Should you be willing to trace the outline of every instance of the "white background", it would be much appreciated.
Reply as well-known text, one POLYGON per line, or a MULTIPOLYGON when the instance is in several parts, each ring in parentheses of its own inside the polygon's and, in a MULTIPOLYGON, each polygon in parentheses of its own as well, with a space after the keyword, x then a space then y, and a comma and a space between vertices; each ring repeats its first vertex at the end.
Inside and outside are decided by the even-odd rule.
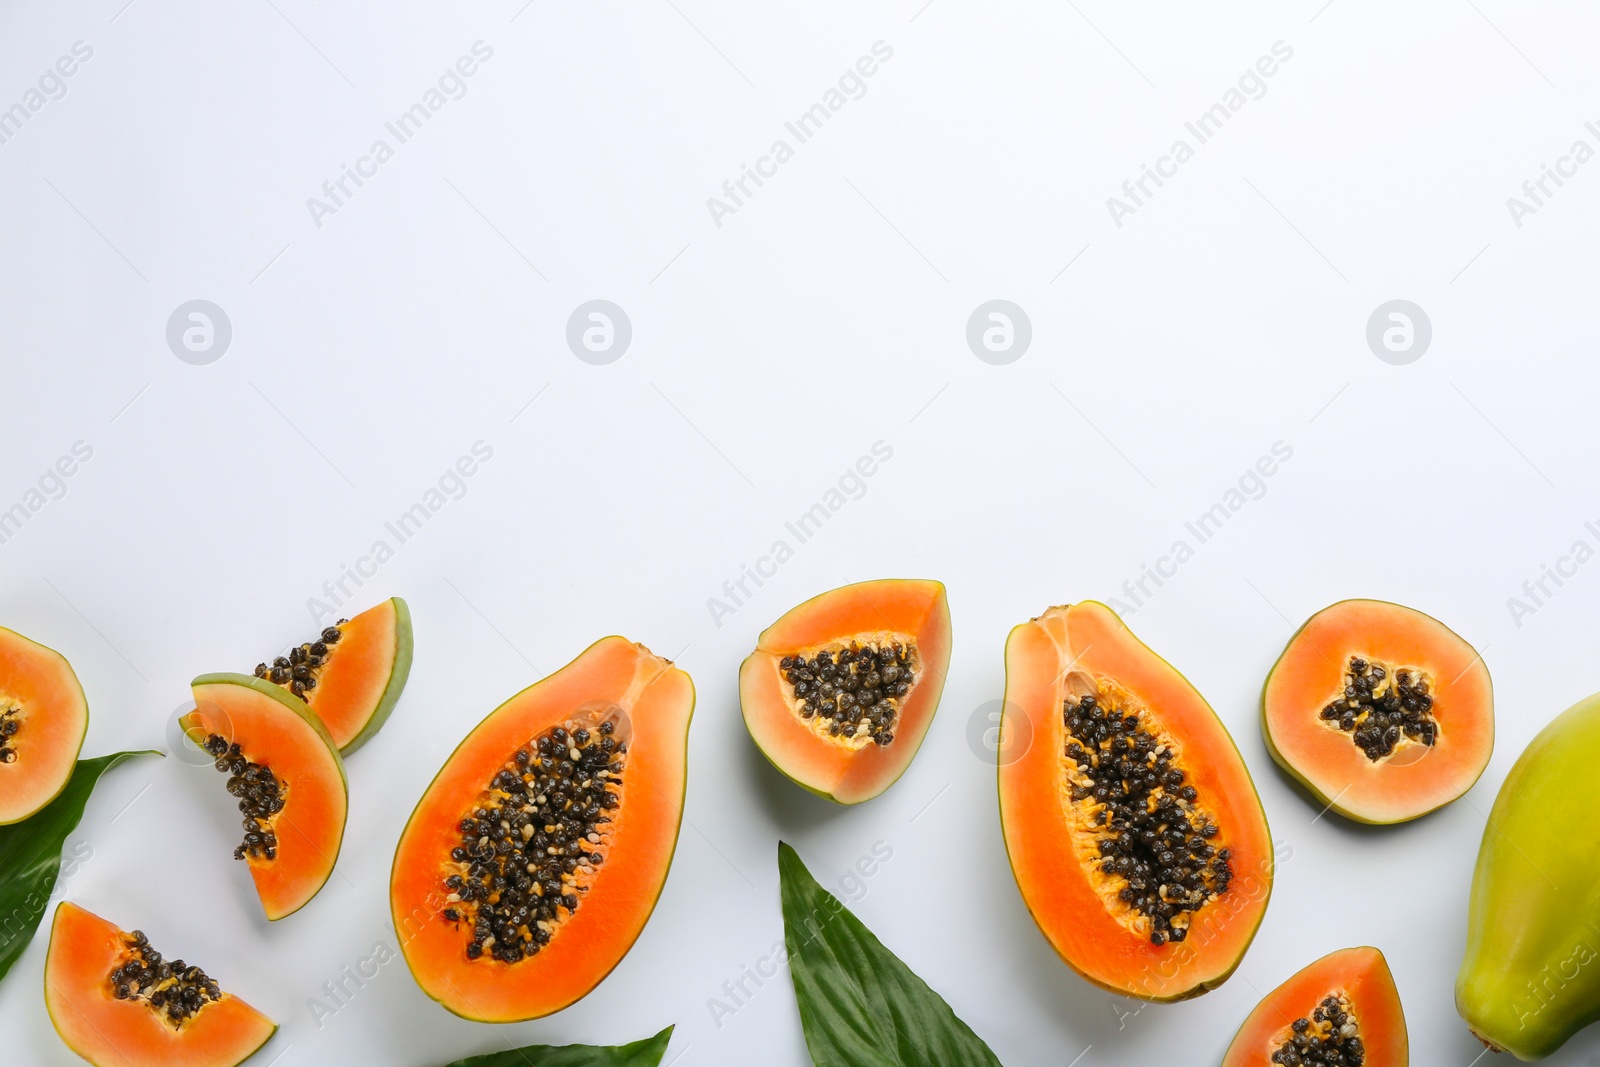
MULTIPOLYGON (((80 39, 94 55, 1 149, 1 509, 17 502, 80 439, 94 455, 0 550, 0 621, 68 654, 94 709, 85 754, 164 745, 194 674, 251 665, 313 630, 307 605, 480 439, 494 456, 352 599, 351 610, 402 594, 415 612, 417 665, 390 726, 349 762, 352 814, 338 874, 305 911, 269 928, 232 849, 237 819, 216 772, 171 758, 125 765, 103 780, 78 834, 93 855, 59 891, 199 964, 283 1025, 261 1062, 434 1064, 513 1043, 633 1040, 676 1022, 676 1064, 806 1063, 792 991, 782 974, 718 1026, 707 1003, 781 937, 774 849, 782 837, 831 885, 878 841, 894 850, 853 910, 1012 1065, 1214 1063, 1257 998, 1317 955, 1355 943, 1380 945, 1397 974, 1419 1066, 1466 1067, 1480 1051, 1452 1009, 1470 871, 1487 809, 1514 756, 1545 721, 1598 686, 1600 566, 1583 569, 1519 627, 1506 603, 1600 519, 1593 466, 1595 161, 1517 228, 1505 203, 1600 117, 1592 48, 1600 18, 1580 5, 1471 0, 1216 5, 815 3, 755 9, 696 0, 615 5, 318 3, 311 0, 102 0, 0 6, 0 108, 14 103, 80 39), (1001 689, 1006 630, 1056 602, 1118 596, 1280 439, 1294 457, 1128 621, 1205 692, 1236 735, 1288 859, 1257 942, 1229 984, 1195 1002, 1140 1010, 1081 982, 1052 953, 1024 911, 999 843, 992 765, 967 737, 1001 689), (664 898, 635 950, 590 998, 547 1020, 493 1029, 448 1016, 393 962, 319 1029, 307 999, 391 936, 385 894, 393 843, 421 790, 458 739, 498 702, 614 631, 677 659, 698 684, 686 825, 664 898), (1347 595, 1389 598, 1433 612, 1482 649, 1498 685, 1499 742, 1487 775, 1462 801, 1419 823, 1376 831, 1321 817, 1268 760, 1255 720, 1260 681, 1296 624, 1347 595), (734 671, 761 628, 802 598, 847 581, 903 573, 948 583, 956 646, 942 709, 907 776, 880 800, 839 810, 788 785, 756 753, 739 719, 734 671), (1116 227, 1105 203, 1281 39, 1294 57, 1147 205, 1116 227), (305 205, 479 39, 495 50, 466 87, 320 228, 305 205), (720 228, 705 205, 880 39, 894 58, 720 228), (733 616, 715 624, 707 604, 880 439, 894 457, 733 616), (1033 346, 1008 367, 981 363, 964 341, 967 316, 992 297, 1016 301, 1032 317, 1033 346), (1394 297, 1426 308, 1435 339, 1419 362, 1391 367, 1367 349, 1367 316, 1394 297), (633 345, 609 367, 580 362, 563 339, 572 309, 595 297, 627 309, 633 345), (181 363, 164 340, 168 315, 196 297, 226 309, 234 341, 210 366, 181 363)), ((41 1005, 42 935, 0 989, 6 1062, 71 1064, 41 1005)), ((1555 1064, 1600 1060, 1600 1031, 1575 1039, 1555 1064)))

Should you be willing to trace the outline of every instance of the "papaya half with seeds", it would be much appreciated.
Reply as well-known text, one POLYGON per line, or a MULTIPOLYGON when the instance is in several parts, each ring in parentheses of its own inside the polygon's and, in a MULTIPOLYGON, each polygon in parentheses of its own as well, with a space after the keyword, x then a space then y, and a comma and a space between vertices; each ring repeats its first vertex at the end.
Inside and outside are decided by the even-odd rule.
POLYGON ((1383 953, 1371 946, 1338 950, 1305 967, 1265 997, 1245 1021, 1228 1050, 1221 1067, 1315 1067, 1333 1063, 1345 1067, 1409 1067, 1408 1035, 1401 1000, 1383 953))
POLYGON ((238 674, 209 674, 193 680, 194 709, 179 719, 186 736, 211 757, 217 770, 228 774, 227 791, 236 798, 243 817, 244 841, 234 849, 234 859, 245 860, 268 920, 283 919, 308 903, 329 879, 340 852, 348 810, 348 787, 341 758, 323 724, 302 700, 264 679, 238 674))
POLYGON ((57 906, 45 963, 45 1003, 52 1022, 63 1042, 76 1054, 98 1067, 232 1067, 251 1057, 278 1029, 270 1019, 223 989, 202 970, 181 960, 165 960, 141 931, 124 932, 114 924, 68 901, 57 906))
POLYGON ((390 906, 403 956, 423 992, 457 1015, 481 1022, 514 1022, 552 1014, 588 994, 620 962, 644 928, 665 883, 678 837, 685 798, 687 736, 695 698, 690 676, 642 646, 614 636, 592 645, 570 664, 512 697, 489 715, 462 741, 427 788, 402 832, 391 873, 390 906))
POLYGON ((1576 703, 1544 728, 1519 756, 1501 787, 1488 818, 1475 867, 1469 905, 1466 951, 1455 985, 1456 1007, 1475 1035, 1489 1046, 1528 1061, 1547 1057, 1600 1016, 1600 868, 1600 806, 1595 799, 1595 769, 1600 760, 1600 693, 1576 703))
POLYGON ((1273 883, 1274 855, 1267 823, 1248 770, 1224 724, 1189 681, 1137 639, 1112 610, 1096 601, 1052 609, 1012 630, 1006 644, 1006 682, 999 745, 999 802, 1005 847, 1023 900, 1048 941, 1069 966, 1092 983, 1115 993, 1156 1002, 1199 996, 1224 982, 1238 966, 1262 921, 1273 883))
POLYGON ((395 596, 350 619, 340 619, 335 625, 324 628, 316 638, 290 649, 285 655, 257 665, 254 674, 303 699, 323 722, 342 756, 348 756, 372 738, 386 722, 406 685, 413 656, 412 620, 405 600, 395 596))
POLYGON ((0 628, 0 825, 8 825, 28 818, 60 794, 67 784, 76 765, 88 726, 88 707, 84 692, 70 664, 58 653, 8 629, 0 628))
POLYGON ((1261 706, 1264 739, 1275 761, 1328 808, 1356 822, 1390 824, 1418 818, 1460 797, 1479 779, 1491 756, 1494 738, 1493 694, 1488 668, 1473 647, 1438 620, 1411 608, 1378 600, 1354 599, 1337 602, 1312 616, 1293 636, 1264 683, 1261 706))
POLYGON ((947 672, 951 645, 950 617, 944 586, 937 581, 891 579, 855 583, 818 595, 791 610, 760 634, 756 648, 740 666, 740 703, 745 723, 758 748, 781 773, 811 792, 840 804, 854 804, 880 795, 902 775, 918 751, 937 708, 947 672))

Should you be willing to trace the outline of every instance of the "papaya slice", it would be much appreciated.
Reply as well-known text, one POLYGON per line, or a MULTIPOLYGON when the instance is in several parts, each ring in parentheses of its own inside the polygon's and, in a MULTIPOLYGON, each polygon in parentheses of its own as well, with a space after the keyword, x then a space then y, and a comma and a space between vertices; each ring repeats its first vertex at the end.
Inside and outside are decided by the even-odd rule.
POLYGON ((231 1067, 249 1058, 273 1036, 277 1028, 271 1020, 220 986, 203 971, 182 960, 166 960, 140 931, 125 932, 112 923, 72 903, 62 901, 55 912, 45 966, 45 1003, 56 1032, 71 1050, 97 1067, 231 1067))
POLYGON ((209 674, 193 680, 194 709, 179 719, 187 737, 213 758, 216 769, 229 775, 227 787, 243 814, 244 840, 234 851, 235 859, 245 861, 269 921, 292 915, 310 901, 329 879, 340 851, 348 810, 348 788, 342 761, 325 727, 304 702, 270 681, 239 674, 209 674))
POLYGON ((64 790, 75 767, 88 726, 88 704, 79 680, 67 660, 57 652, 8 629, 0 628, 0 826, 15 823, 30 817, 64 790))
POLYGON ((410 613, 405 600, 395 596, 356 616, 325 628, 311 641, 300 644, 269 663, 261 662, 254 669, 255 676, 280 686, 306 702, 322 721, 343 756, 348 756, 372 738, 386 722, 406 685, 413 656, 413 633, 410 613))
POLYGON ((780 772, 809 791, 841 804, 854 804, 880 795, 905 772, 923 741, 942 695, 951 647, 951 624, 944 586, 937 581, 889 579, 851 584, 819 595, 793 608, 760 634, 756 648, 741 665, 739 688, 741 708, 748 730, 760 750, 780 772))
POLYGON ((1402 1005, 1391 973, 1381 951, 1368 946, 1338 950, 1305 967, 1264 998, 1248 1017, 1227 1051, 1222 1067, 1318 1067, 1327 1063, 1350 1067, 1409 1067, 1408 1035, 1402 1005))
POLYGON ((1327 807, 1352 820, 1370 824, 1391 824, 1418 818, 1460 797, 1479 779, 1492 754, 1494 735, 1493 691, 1487 666, 1471 645, 1439 621, 1417 610, 1384 601, 1355 599, 1338 602, 1313 615, 1291 639, 1264 683, 1260 712, 1266 744, 1276 762, 1327 807))
POLYGON ((642 646, 614 636, 600 640, 568 665, 506 701, 466 736, 425 791, 401 834, 391 874, 390 905, 402 952, 421 989, 454 1014, 477 1021, 511 1022, 551 1015, 588 994, 619 963, 642 931, 663 888, 677 841, 685 797, 687 738, 695 695, 690 676, 642 646))
POLYGON ((1052 609, 1012 630, 1006 645, 1006 683, 1000 734, 999 800, 1004 841, 1023 900, 1049 942, 1068 965, 1089 981, 1112 992, 1156 1002, 1195 997, 1223 983, 1236 969, 1260 924, 1273 886, 1273 845, 1253 781, 1227 729, 1201 695, 1184 677, 1137 639, 1111 609, 1095 601, 1052 609))

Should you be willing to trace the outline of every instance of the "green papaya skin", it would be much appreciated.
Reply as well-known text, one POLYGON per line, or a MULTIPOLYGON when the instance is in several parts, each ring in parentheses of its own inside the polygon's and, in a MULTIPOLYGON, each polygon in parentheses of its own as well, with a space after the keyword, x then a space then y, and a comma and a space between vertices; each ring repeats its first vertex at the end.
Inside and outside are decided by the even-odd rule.
POLYGON ((1475 869, 1469 907, 1467 948, 1455 989, 1457 1010, 1484 1044, 1528 1062, 1550 1056, 1578 1031, 1600 1018, 1600 795, 1596 791, 1596 766, 1600 759, 1600 693, 1575 704, 1541 731, 1517 760, 1501 788, 1488 820, 1475 869))

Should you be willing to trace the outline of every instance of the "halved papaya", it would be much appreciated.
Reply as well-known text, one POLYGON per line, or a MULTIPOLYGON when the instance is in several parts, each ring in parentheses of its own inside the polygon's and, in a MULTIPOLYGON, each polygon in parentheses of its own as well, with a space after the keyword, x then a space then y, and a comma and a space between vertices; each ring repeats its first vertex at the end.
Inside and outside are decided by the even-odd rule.
POLYGON ((1026 905, 1052 946, 1083 978, 1115 993, 1159 1002, 1193 998, 1219 985, 1233 973, 1255 935, 1269 900, 1274 870, 1273 844, 1253 782, 1228 730, 1188 680, 1138 640, 1111 609, 1094 601, 1051 609, 1012 630, 1006 645, 1006 685, 1000 736, 999 798, 1003 834, 1012 868, 1026 905))
POLYGON ((192 682, 195 708, 179 719, 187 737, 213 758, 216 769, 228 774, 227 791, 238 798, 245 832, 243 842, 233 850, 235 859, 245 860, 267 917, 275 921, 297 911, 312 899, 330 877, 340 851, 348 810, 348 789, 342 761, 325 727, 305 703, 271 682, 242 674, 208 674, 192 682))
POLYGON ((68 901, 56 909, 45 965, 45 1001, 50 1018, 61 1039, 76 1054, 98 1067, 233 1067, 258 1051, 276 1032, 276 1024, 233 994, 225 992, 202 970, 181 960, 165 960, 141 931, 125 932, 114 924, 68 901))
POLYGON ((1408 1067, 1408 1035, 1401 1002, 1391 973, 1381 952, 1371 946, 1337 950, 1302 969, 1262 1000, 1245 1021, 1229 1048, 1222 1067, 1273 1067, 1290 1064, 1312 1067, 1322 1064, 1338 1064, 1353 1067, 1408 1067))
POLYGON ((69 781, 85 737, 88 723, 88 705, 82 688, 69 662, 58 653, 8 629, 0 628, 0 826, 25 820, 60 794, 69 781))
POLYGON ((413 657, 413 633, 409 609, 403 598, 393 597, 354 617, 324 628, 314 640, 300 644, 269 663, 259 663, 253 673, 305 700, 325 725, 341 754, 347 757, 373 737, 388 719, 406 684, 413 657))
POLYGON ((748 730, 759 749, 780 772, 813 793, 842 804, 854 804, 880 795, 902 775, 918 751, 937 708, 945 681, 951 646, 951 624, 944 586, 938 581, 890 579, 855 583, 818 595, 792 609, 759 635, 757 647, 740 666, 740 704, 748 730))
POLYGON ((1408 607, 1376 600, 1354 599, 1337 602, 1313 615, 1293 636, 1264 683, 1261 714, 1266 744, 1275 761, 1323 804, 1349 819, 1370 824, 1392 824, 1420 817, 1460 797, 1477 781, 1491 757, 1494 738, 1493 694, 1488 668, 1472 646, 1436 619, 1408 607))
POLYGON ((551 1015, 586 995, 617 965, 641 933, 664 885, 679 834, 686 784, 687 733, 695 702, 690 676, 642 646, 613 635, 594 644, 570 664, 511 698, 485 718, 460 744, 426 790, 402 833, 391 874, 390 905, 403 956, 422 990, 454 1014, 478 1021, 511 1022, 551 1015))

